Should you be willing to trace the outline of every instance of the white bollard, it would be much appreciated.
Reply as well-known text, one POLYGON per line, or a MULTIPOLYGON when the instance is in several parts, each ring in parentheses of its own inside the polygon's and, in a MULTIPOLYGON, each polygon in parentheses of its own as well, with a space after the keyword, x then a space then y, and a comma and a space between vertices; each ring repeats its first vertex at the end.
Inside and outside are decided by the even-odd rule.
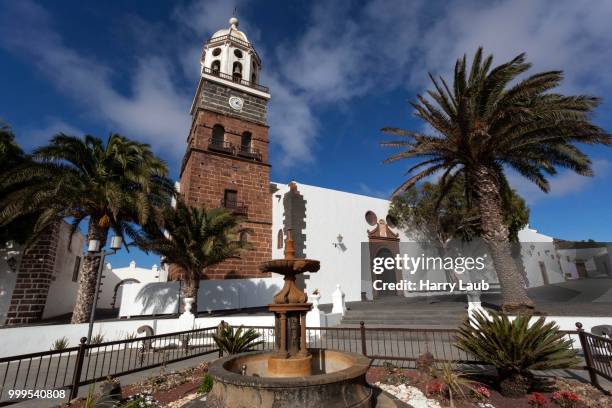
POLYGON ((345 300, 345 295, 340 288, 340 284, 336 284, 336 290, 333 292, 332 297, 333 308, 331 313, 340 313, 343 317, 346 311, 345 300))

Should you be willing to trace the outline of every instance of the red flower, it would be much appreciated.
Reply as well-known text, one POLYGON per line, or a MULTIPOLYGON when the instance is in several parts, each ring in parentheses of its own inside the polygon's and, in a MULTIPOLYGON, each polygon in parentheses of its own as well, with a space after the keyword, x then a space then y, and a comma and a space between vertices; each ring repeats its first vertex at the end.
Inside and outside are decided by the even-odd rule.
POLYGON ((535 392, 528 397, 528 402, 531 406, 538 407, 543 407, 547 405, 549 401, 548 400, 544 395, 540 393, 535 392))
POLYGON ((581 401, 578 395, 568 390, 564 390, 562 391, 557 391, 552 394, 552 400, 558 405, 565 408, 568 407, 574 407, 576 402, 581 401))
POLYGON ((442 382, 437 380, 433 380, 427 384, 426 389, 428 390, 428 394, 439 394, 443 392, 445 387, 443 383, 442 382))
POLYGON ((480 385, 473 389, 474 396, 479 400, 483 400, 491 398, 490 397, 490 392, 487 387, 483 385, 480 385))

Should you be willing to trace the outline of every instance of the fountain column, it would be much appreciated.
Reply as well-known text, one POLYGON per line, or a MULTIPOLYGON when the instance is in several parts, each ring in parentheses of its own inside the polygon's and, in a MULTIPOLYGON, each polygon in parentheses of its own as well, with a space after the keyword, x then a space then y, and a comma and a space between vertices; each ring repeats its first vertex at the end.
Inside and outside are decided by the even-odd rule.
POLYGON ((319 261, 307 259, 296 259, 293 241, 291 235, 291 230, 288 230, 285 248, 285 258, 266 262, 261 267, 262 272, 272 272, 284 275, 284 285, 280 292, 274 296, 273 303, 269 305, 269 310, 275 314, 276 339, 275 343, 277 348, 268 361, 268 375, 275 377, 295 377, 311 375, 312 370, 312 357, 308 351, 306 341, 306 313, 311 310, 313 304, 307 303, 307 295, 295 285, 296 275, 306 272, 317 272, 320 266, 319 261))
POLYGON ((306 314, 301 314, 300 317, 300 326, 301 330, 300 337, 300 349, 299 354, 303 356, 307 356, 309 354, 306 347, 306 314))

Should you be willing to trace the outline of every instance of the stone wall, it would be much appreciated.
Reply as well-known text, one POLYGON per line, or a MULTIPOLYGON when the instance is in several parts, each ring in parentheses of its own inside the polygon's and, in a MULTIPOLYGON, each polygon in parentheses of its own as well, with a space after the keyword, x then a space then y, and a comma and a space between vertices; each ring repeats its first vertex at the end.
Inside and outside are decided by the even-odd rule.
POLYGON ((263 98, 256 96, 209 81, 204 80, 198 100, 197 107, 218 112, 226 115, 233 116, 249 121, 265 125, 266 123, 267 101, 263 98), (229 107, 229 99, 232 95, 244 99, 244 105, 241 111, 237 111, 229 107))
POLYGON ((58 247, 60 224, 58 223, 46 233, 42 235, 33 247, 22 255, 21 261, 6 320, 5 325, 30 323, 41 319, 52 279, 58 247))
MULTIPOLYGON (((217 279, 256 277, 267 276, 259 272, 259 264, 271 258, 272 225, 272 197, 270 193, 270 166, 268 162, 268 126, 234 116, 230 116, 207 109, 197 109, 194 115, 194 120, 188 142, 188 146, 181 175, 181 193, 187 203, 193 206, 215 208, 221 206, 225 190, 237 190, 237 201, 246 206, 245 220, 242 226, 251 230, 247 238, 253 248, 243 253, 241 259, 229 260, 207 271, 204 278, 217 279), (261 153, 261 160, 250 159, 231 154, 213 151, 208 149, 209 140, 212 136, 212 130, 214 125, 222 125, 225 130, 225 141, 239 146, 242 132, 249 131, 252 135, 252 147, 261 153)), ((176 279, 180 274, 175 268, 171 268, 170 278, 176 279)))

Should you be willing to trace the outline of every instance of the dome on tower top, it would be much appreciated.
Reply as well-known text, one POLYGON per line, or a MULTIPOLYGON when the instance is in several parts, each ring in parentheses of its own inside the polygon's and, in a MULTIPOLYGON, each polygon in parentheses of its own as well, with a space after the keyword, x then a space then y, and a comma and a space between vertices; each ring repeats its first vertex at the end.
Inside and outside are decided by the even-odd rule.
POLYGON ((229 21, 230 27, 226 29, 219 30, 212 35, 211 39, 212 39, 229 35, 243 41, 248 42, 247 36, 243 32, 238 29, 239 21, 236 17, 232 17, 229 21))

